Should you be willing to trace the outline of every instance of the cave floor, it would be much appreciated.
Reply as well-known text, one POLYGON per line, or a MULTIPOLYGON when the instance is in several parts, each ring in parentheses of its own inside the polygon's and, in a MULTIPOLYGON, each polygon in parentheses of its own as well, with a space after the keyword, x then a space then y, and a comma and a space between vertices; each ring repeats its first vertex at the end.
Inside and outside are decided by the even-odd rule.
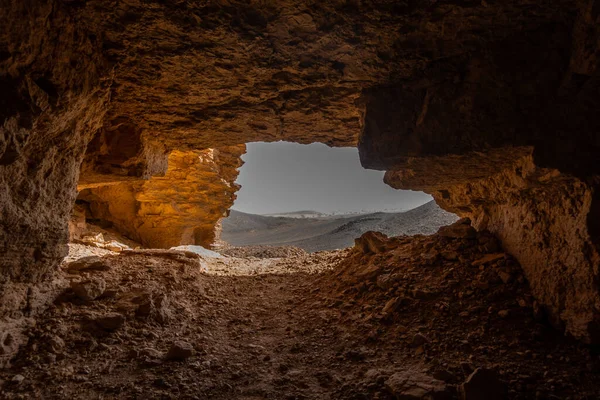
POLYGON ((331 399, 458 398, 462 389, 467 399, 487 398, 517 398, 593 399, 600 391, 598 356, 591 349, 557 333, 542 320, 516 262, 504 253, 490 252, 484 240, 448 239, 436 236, 395 239, 381 254, 364 254, 356 249, 300 255, 286 258, 198 258, 187 253, 167 251, 135 251, 63 264, 60 274, 67 288, 31 331, 29 344, 19 353, 11 368, 0 371, 0 398, 140 399, 331 399))

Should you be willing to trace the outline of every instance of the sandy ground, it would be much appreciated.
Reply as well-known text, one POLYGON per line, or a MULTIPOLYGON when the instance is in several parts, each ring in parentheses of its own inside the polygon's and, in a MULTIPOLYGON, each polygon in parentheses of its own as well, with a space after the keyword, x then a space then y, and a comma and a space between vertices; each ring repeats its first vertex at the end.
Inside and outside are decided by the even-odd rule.
MULTIPOLYGON (((105 255, 92 248, 86 250, 100 257, 79 259, 63 265, 64 276, 72 282, 31 332, 31 340, 8 369, 0 371, 1 399, 451 399, 455 398, 478 399, 593 399, 600 393, 600 361, 594 350, 562 336, 547 324, 532 298, 518 263, 500 250, 493 237, 483 234, 471 239, 452 239, 433 235, 385 240, 376 253, 358 249, 306 254, 285 258, 228 257, 215 259, 174 251, 134 251, 105 255)), ((72 246, 72 255, 87 256, 85 248, 72 246)))

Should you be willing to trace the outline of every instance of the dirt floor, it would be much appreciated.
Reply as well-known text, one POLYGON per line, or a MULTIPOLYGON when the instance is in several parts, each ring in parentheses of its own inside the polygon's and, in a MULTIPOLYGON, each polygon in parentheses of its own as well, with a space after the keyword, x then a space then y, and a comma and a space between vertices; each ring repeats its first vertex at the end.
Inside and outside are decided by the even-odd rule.
MULTIPOLYGON (((487 399, 597 399, 600 395, 600 359, 593 349, 562 336, 547 324, 542 309, 533 301, 518 263, 500 250, 497 240, 487 233, 476 234, 459 223, 436 235, 388 239, 376 234, 365 234, 354 249, 310 254, 299 253, 288 258, 208 258, 187 252, 134 250, 99 254, 97 249, 87 249, 94 254, 65 264, 62 272, 72 283, 32 330, 29 345, 21 351, 10 369, 0 370, 0 399, 487 399)), ((85 246, 79 245, 70 249, 81 257, 87 255, 85 246)))

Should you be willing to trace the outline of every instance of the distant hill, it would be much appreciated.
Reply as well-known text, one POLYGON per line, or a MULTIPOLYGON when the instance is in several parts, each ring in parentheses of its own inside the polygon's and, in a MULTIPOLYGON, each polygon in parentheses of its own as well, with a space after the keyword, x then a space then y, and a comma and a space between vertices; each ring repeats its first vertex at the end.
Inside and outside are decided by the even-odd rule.
POLYGON ((297 216, 309 212, 304 211, 295 213, 293 217, 285 216, 269 216, 250 214, 232 210, 229 217, 222 221, 223 228, 221 239, 234 246, 263 245, 281 246, 286 245, 296 246, 311 252, 344 248, 352 246, 355 239, 367 231, 378 231, 390 236, 422 234, 433 234, 442 226, 450 224, 457 220, 457 216, 441 209, 435 202, 431 201, 419 207, 405 212, 395 213, 385 213, 381 212, 360 215, 342 216, 313 216, 309 218, 297 216))
POLYGON ((321 213, 316 211, 308 210, 301 210, 303 211, 287 212, 282 213, 266 214, 262 216, 275 217, 299 218, 315 218, 324 216, 325 215, 321 213))

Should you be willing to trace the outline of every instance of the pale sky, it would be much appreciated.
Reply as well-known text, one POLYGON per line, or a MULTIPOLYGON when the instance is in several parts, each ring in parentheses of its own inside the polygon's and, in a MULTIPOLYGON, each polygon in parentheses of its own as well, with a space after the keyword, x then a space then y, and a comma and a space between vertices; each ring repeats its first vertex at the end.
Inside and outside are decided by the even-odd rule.
POLYGON ((326 213, 344 213, 366 211, 399 211, 408 210, 430 201, 431 197, 421 192, 395 190, 383 183, 383 172, 364 169, 360 163, 357 148, 331 148, 321 144, 302 145, 288 142, 264 143, 247 143, 247 153, 242 157, 245 163, 236 182, 242 185, 233 209, 247 213, 262 214, 269 214, 305 210, 311 210, 326 213))

